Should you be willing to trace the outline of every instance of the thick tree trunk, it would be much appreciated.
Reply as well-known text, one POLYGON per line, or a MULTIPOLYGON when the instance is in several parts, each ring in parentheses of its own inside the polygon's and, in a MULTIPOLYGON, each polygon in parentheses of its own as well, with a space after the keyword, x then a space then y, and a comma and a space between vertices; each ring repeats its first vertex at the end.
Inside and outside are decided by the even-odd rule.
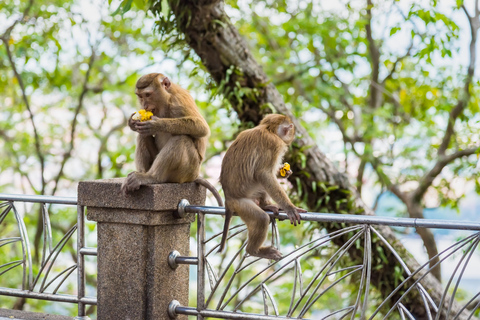
MULTIPOLYGON (((288 116, 293 120, 299 137, 293 142, 293 152, 289 152, 290 156, 289 160, 294 173, 289 179, 296 188, 298 194, 305 199, 311 211, 324 210, 344 213, 373 215, 372 211, 362 202, 355 189, 350 183, 346 175, 342 174, 320 150, 306 130, 286 107, 281 95, 273 84, 268 82, 268 78, 251 53, 238 31, 230 22, 224 10, 224 2, 219 0, 203 1, 171 0, 170 6, 175 15, 177 31, 184 34, 187 43, 195 51, 217 83, 223 83, 226 91, 234 89, 238 82, 243 88, 258 90, 258 94, 254 99, 244 95, 241 105, 234 97, 231 102, 242 122, 251 122, 256 125, 269 110, 265 105, 270 104, 279 112, 288 116), (233 68, 242 72, 226 72, 233 68), (317 200, 321 198, 325 200, 320 204, 317 200), (227 74, 231 75, 227 83, 227 74), (301 185, 296 184, 299 180, 301 185), (306 157, 306 161, 301 160, 306 157)), ((379 240, 374 244, 382 247, 389 263, 372 274, 372 283, 386 299, 399 280, 394 269, 399 266, 394 256, 379 240)), ((389 227, 376 227, 399 254, 410 270, 415 270, 420 266, 403 246, 389 227)), ((407 298, 401 301, 419 319, 427 317, 422 296, 413 289, 407 298)), ((422 282, 434 300, 438 303, 443 293, 442 285, 429 273, 422 282)), ((354 262, 363 256, 363 249, 353 246, 349 253, 354 262)), ((155 2, 151 9, 155 14, 160 14, 162 1, 155 2)), ((373 261, 377 264, 377 250, 373 249, 373 261)), ((341 226, 325 226, 331 231, 341 228, 341 226)), ((346 239, 339 239, 337 244, 343 244, 346 239)), ((399 295, 392 297, 392 301, 398 300, 399 295)), ((441 320, 447 315, 440 315, 441 320)))
MULTIPOLYGON (((420 236, 424 244, 424 246, 427 251, 428 256, 431 260, 429 264, 431 268, 434 267, 431 272, 440 282, 441 280, 441 266, 439 263, 435 268, 434 266, 440 261, 439 257, 434 257, 439 254, 433 233, 431 229, 423 228, 417 228, 416 231, 420 236)), ((423 218, 423 207, 418 203, 414 203, 414 199, 410 199, 406 204, 410 217, 415 218, 423 218)))

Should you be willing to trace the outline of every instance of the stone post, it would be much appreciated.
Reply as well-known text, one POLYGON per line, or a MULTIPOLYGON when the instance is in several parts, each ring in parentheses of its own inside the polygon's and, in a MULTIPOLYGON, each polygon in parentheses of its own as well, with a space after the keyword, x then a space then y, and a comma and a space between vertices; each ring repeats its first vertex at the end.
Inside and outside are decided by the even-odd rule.
POLYGON ((78 203, 87 207, 87 219, 97 221, 98 247, 98 278, 97 295, 98 303, 97 318, 104 320, 131 319, 160 320, 169 319, 167 312, 168 304, 175 299, 183 305, 188 305, 189 265, 181 265, 173 271, 168 264, 168 254, 175 249, 183 256, 189 256, 190 223, 196 218, 191 214, 179 219, 173 217, 180 199, 186 199, 192 204, 201 205, 205 203, 206 192, 205 188, 194 183, 174 184, 175 183, 143 186, 137 191, 125 197, 120 190, 123 178, 79 182, 78 189, 78 203))

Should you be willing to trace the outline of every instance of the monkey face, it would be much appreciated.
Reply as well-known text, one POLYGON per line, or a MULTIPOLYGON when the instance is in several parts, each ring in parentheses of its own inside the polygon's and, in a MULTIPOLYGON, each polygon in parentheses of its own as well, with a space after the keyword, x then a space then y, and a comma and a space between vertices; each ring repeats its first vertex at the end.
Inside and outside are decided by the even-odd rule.
POLYGON ((158 91, 155 87, 151 86, 141 89, 136 88, 136 94, 138 98, 140 104, 142 108, 155 114, 156 108, 157 103, 158 105, 158 101, 161 101, 159 95, 158 91))
POLYGON ((294 140, 295 134, 294 124, 287 120, 283 121, 278 127, 277 131, 277 135, 287 144, 289 144, 294 140))

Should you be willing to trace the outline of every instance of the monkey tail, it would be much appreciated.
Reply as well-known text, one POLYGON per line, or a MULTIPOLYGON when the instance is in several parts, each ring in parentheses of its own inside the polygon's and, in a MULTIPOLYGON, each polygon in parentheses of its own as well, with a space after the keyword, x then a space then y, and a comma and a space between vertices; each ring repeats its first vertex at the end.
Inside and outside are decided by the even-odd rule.
POLYGON ((226 244, 229 228, 232 216, 233 216, 233 213, 226 205, 225 210, 225 218, 224 227, 221 240, 219 249, 217 252, 217 253, 221 253, 224 249, 226 244))
POLYGON ((217 202, 219 207, 224 207, 223 200, 218 192, 212 184, 205 179, 201 178, 197 178, 197 179, 193 181, 203 186, 208 189, 212 193, 215 198, 217 202))

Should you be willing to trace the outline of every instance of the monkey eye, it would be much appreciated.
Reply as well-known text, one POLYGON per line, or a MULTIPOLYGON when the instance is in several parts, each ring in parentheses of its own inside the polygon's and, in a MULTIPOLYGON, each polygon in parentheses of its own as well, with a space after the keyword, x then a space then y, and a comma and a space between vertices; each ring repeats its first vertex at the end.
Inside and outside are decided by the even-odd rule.
POLYGON ((146 97, 150 97, 150 93, 146 93, 145 95, 146 97))

